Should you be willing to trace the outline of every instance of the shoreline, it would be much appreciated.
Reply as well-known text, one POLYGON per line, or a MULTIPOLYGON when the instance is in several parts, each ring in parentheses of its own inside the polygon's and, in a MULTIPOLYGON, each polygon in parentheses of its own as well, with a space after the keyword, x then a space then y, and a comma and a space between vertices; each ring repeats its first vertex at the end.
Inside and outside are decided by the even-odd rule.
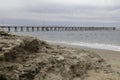
POLYGON ((112 68, 116 71, 120 72, 120 51, 115 51, 102 49, 98 49, 85 47, 83 46, 84 47, 81 46, 69 45, 61 43, 52 43, 48 42, 51 44, 55 45, 59 45, 63 47, 66 47, 79 49, 87 51, 96 53, 97 54, 104 59, 107 63, 111 65, 112 68))
POLYGON ((76 47, 82 47, 94 49, 98 49, 105 50, 116 51, 120 52, 120 46, 112 44, 96 43, 92 43, 80 42, 66 42, 62 41, 64 42, 58 41, 53 41, 45 40, 48 42, 55 44, 62 44, 72 46, 76 46, 74 47, 78 46, 76 47))
MULTIPOLYGON (((120 72, 120 62, 119 62, 120 60, 119 58, 120 58, 120 51, 108 50, 107 49, 90 48, 90 47, 85 47, 85 46, 69 45, 69 44, 65 44, 65 43, 58 43, 56 42, 54 43, 54 42, 47 41, 45 40, 47 42, 50 44, 54 45, 55 44, 55 45, 59 45, 64 47, 70 47, 70 48, 83 49, 83 50, 90 51, 90 52, 94 52, 99 55, 99 56, 102 57, 107 63, 110 64, 111 66, 115 71, 119 71, 120 72)), ((43 38, 42 40, 44 40, 43 38)), ((40 39, 41 40, 41 39, 40 39)))

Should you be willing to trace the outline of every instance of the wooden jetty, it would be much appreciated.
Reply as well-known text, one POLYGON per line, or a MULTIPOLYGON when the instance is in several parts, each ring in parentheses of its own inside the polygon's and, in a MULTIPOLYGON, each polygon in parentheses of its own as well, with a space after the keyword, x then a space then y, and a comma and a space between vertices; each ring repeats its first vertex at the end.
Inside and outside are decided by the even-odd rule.
POLYGON ((11 31, 17 31, 15 32, 19 31, 23 32, 24 31, 28 31, 26 32, 33 31, 82 31, 91 30, 89 31, 98 30, 116 30, 116 28, 114 27, 71 27, 67 26, 69 27, 59 26, 48 26, 50 27, 46 26, 0 26, 0 28, 4 29, 10 32, 11 31))

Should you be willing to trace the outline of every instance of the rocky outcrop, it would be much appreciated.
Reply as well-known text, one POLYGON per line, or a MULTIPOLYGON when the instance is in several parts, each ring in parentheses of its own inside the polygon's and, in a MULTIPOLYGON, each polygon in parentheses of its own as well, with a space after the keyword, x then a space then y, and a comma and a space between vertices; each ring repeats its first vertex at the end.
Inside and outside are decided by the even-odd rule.
MULTIPOLYGON (((114 72, 108 64, 99 56, 92 52, 70 48, 63 47, 55 45, 51 45, 45 42, 32 37, 13 36, 11 35, 4 35, 4 37, 0 37, 0 80, 83 80, 88 78, 88 75, 89 71, 93 71, 97 72, 101 71, 105 74, 112 74, 118 76, 116 77, 120 77, 118 73, 114 72)), ((103 80, 108 80, 107 78, 103 80)))
POLYGON ((0 27, 0 36, 7 36, 12 35, 10 33, 3 31, 0 27))

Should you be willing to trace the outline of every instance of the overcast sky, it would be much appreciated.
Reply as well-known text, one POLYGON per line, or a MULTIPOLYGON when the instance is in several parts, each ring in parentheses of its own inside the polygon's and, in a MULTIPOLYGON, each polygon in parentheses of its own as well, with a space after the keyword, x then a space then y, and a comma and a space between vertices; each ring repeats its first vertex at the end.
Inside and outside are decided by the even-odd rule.
POLYGON ((79 26, 119 26, 120 24, 120 0, 0 0, 0 25, 63 25, 67 26, 68 25, 77 26, 81 25, 79 26))

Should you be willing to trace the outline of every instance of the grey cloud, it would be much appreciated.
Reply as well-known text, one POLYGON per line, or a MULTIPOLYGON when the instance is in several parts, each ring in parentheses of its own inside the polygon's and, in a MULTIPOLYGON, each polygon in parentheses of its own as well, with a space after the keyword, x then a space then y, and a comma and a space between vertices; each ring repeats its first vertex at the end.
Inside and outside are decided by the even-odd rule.
MULTIPOLYGON (((89 25, 106 25, 111 25, 111 26, 120 24, 120 7, 117 2, 117 6, 115 2, 114 5, 102 6, 89 5, 85 5, 77 4, 77 5, 70 3, 69 5, 65 4, 64 5, 57 3, 56 4, 51 2, 47 0, 44 1, 40 0, 34 0, 36 1, 30 0, 29 2, 26 0, 21 0, 20 4, 15 8, 14 9, 7 7, 4 11, 4 7, 2 8, 0 8, 1 15, 0 16, 0 21, 4 23, 5 24, 17 24, 21 25, 24 24, 28 24, 35 25, 33 24, 44 25, 76 25, 80 25, 84 24, 89 25), (46 1, 48 2, 45 2, 46 1)), ((13 7, 15 7, 18 2, 15 3, 13 7)))

